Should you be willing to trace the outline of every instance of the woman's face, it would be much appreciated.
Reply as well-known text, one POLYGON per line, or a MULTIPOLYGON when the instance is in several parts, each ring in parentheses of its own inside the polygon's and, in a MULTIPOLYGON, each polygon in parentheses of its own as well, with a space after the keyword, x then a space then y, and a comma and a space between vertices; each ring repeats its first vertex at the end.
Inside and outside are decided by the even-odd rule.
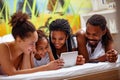
POLYGON ((66 34, 64 33, 66 32, 60 31, 52 31, 50 35, 51 35, 51 40, 56 49, 61 49, 66 42, 67 38, 66 34))
POLYGON ((35 50, 35 44, 38 39, 38 36, 36 31, 32 33, 31 34, 30 32, 31 36, 22 40, 21 38, 21 40, 19 45, 20 45, 21 50, 25 53, 29 54, 31 51, 35 50))
POLYGON ((88 23, 87 26, 86 30, 86 34, 85 35, 90 46, 96 46, 101 39, 105 32, 104 30, 103 32, 99 26, 94 26, 88 23))
POLYGON ((36 58, 40 59, 41 58, 45 57, 45 56, 47 52, 48 46, 49 46, 48 43, 47 39, 44 37, 43 38, 37 41, 36 46, 36 55, 35 53, 36 58))

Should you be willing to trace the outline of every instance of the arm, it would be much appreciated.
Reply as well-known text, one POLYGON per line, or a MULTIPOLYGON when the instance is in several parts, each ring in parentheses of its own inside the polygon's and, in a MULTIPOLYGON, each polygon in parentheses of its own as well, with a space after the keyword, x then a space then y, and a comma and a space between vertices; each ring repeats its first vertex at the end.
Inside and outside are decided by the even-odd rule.
POLYGON ((23 57, 21 69, 28 69, 32 68, 32 64, 31 59, 32 52, 29 54, 23 54, 23 57))
POLYGON ((61 68, 63 65, 63 61, 62 60, 58 60, 52 61, 46 65, 41 66, 39 67, 27 69, 21 70, 17 70, 14 65, 13 62, 13 58, 11 61, 9 53, 8 48, 5 48, 5 46, 3 47, 2 48, 0 44, 0 51, 1 49, 0 56, 0 64, 4 72, 9 75, 23 74, 36 72, 41 71, 53 70, 61 68))
POLYGON ((76 36, 78 44, 78 50, 79 54, 83 55, 83 57, 84 57, 86 62, 88 62, 89 58, 89 57, 86 46, 87 41, 86 43, 85 32, 83 30, 79 30, 76 34, 76 36))
POLYGON ((105 49, 106 55, 105 53, 107 61, 112 62, 116 62, 116 61, 118 57, 118 52, 114 49, 114 45, 113 41, 109 40, 108 39, 108 43, 105 47, 105 49))
POLYGON ((50 60, 51 61, 55 60, 50 46, 49 44, 47 49, 50 60))
POLYGON ((102 62, 107 61, 111 62, 115 62, 117 60, 117 56, 118 54, 116 50, 114 49, 113 48, 113 42, 111 41, 109 41, 107 45, 105 47, 105 55, 102 56, 96 59, 89 60, 91 61, 95 61, 96 60, 102 62))

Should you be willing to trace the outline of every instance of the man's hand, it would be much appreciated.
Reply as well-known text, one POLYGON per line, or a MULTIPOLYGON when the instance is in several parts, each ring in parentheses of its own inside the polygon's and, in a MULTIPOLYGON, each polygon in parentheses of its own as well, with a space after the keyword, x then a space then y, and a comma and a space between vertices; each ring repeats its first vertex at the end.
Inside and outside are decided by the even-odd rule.
POLYGON ((112 62, 116 62, 117 58, 118 58, 118 54, 116 50, 114 49, 112 49, 106 52, 107 61, 112 62))
POLYGON ((85 57, 84 59, 82 55, 79 55, 77 56, 76 65, 81 65, 85 63, 85 57))

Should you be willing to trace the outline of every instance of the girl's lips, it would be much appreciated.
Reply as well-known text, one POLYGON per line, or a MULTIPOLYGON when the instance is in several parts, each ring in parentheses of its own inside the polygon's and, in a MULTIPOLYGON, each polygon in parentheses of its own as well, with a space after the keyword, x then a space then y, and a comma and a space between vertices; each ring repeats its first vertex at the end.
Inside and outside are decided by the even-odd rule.
POLYGON ((55 47, 59 47, 59 45, 55 45, 55 47))

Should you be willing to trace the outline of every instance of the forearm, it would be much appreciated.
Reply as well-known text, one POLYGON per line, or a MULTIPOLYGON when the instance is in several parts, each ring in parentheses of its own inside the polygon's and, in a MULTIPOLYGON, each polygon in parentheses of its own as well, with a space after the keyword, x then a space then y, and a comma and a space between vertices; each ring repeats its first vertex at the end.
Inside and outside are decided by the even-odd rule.
POLYGON ((34 68, 21 70, 15 70, 10 72, 12 73, 8 73, 9 77, 11 75, 24 74, 36 72, 42 71, 46 71, 49 70, 47 66, 48 65, 44 65, 39 67, 34 68))
POLYGON ((103 62, 107 61, 106 55, 104 55, 98 58, 97 59, 99 62, 103 62))
POLYGON ((52 51, 49 51, 48 53, 50 61, 56 60, 54 58, 54 57, 52 53, 52 51))
POLYGON ((88 62, 92 63, 97 62, 103 62, 107 61, 106 55, 104 55, 95 59, 90 59, 88 62))

